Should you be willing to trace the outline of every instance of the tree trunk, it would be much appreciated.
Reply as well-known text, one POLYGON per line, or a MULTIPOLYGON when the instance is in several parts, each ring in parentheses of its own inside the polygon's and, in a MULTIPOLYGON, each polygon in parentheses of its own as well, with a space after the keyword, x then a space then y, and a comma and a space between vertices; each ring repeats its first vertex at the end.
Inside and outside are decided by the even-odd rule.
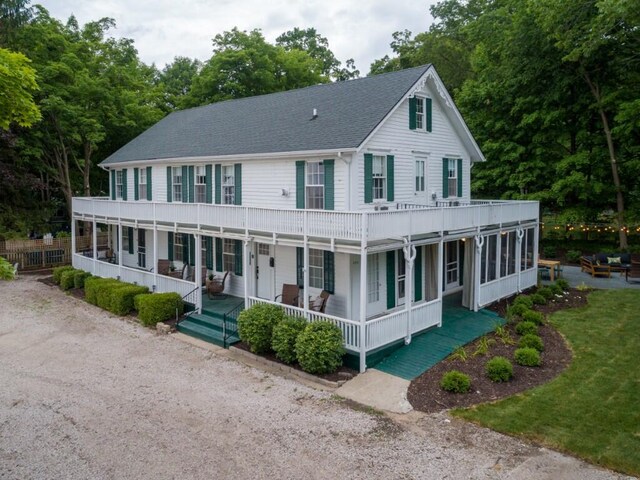
POLYGON ((619 238, 619 245, 620 249, 628 249, 627 236, 624 227, 624 200, 620 180, 617 160, 611 132, 607 115, 602 105, 599 87, 592 82, 590 77, 586 70, 583 70, 583 77, 588 85, 595 99, 598 106, 598 111, 603 124, 603 128, 607 143, 609 154, 613 180, 616 193, 617 219, 619 238))

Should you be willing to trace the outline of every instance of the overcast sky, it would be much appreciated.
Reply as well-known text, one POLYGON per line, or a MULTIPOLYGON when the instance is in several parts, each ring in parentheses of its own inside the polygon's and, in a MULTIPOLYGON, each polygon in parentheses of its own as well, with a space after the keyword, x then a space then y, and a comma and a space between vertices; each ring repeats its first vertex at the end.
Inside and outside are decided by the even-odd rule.
POLYGON ((177 55, 206 60, 210 58, 212 50, 211 39, 217 34, 237 26, 241 30, 261 29, 267 41, 273 43, 278 35, 295 27, 305 28, 312 27, 329 40, 329 46, 340 62, 353 57, 362 76, 368 73, 371 61, 392 53, 389 46, 393 32, 408 29, 414 34, 427 30, 432 20, 428 8, 435 0, 254 0, 40 0, 32 0, 32 4, 42 4, 54 17, 64 21, 73 13, 81 24, 104 17, 114 17, 117 26, 112 36, 132 38, 142 60, 148 64, 155 63, 160 69, 177 55))

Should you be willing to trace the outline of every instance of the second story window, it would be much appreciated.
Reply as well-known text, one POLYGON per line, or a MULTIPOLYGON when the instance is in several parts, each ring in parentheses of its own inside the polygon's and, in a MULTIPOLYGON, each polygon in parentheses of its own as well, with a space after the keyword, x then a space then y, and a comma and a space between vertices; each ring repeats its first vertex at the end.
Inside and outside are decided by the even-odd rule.
POLYGON ((379 155, 374 155, 373 158, 372 170, 373 188, 373 200, 381 200, 386 198, 387 183, 386 160, 385 156, 379 155))
POLYGON ((140 170, 138 174, 139 176, 139 181, 138 190, 139 188, 138 197, 140 199, 147 199, 147 172, 146 168, 140 169, 140 170))
POLYGON ((421 158, 417 158, 415 162, 415 192, 425 192, 425 163, 426 165, 425 159, 421 158))
POLYGON ((235 204, 235 178, 234 165, 227 165, 222 167, 222 204, 233 205, 235 204))
POLYGON ((458 177, 459 173, 457 167, 457 159, 448 159, 448 175, 447 179, 448 185, 448 195, 452 197, 458 196, 457 185, 458 187, 458 177))
POLYGON ((195 190, 195 195, 194 195, 196 203, 206 203, 206 173, 205 166, 195 166, 195 182, 194 186, 195 190))
POLYGON ((121 199, 123 198, 123 172, 123 170, 116 171, 116 198, 121 199))
POLYGON ((307 163, 306 168, 306 199, 305 203, 307 208, 312 209, 324 209, 324 170, 322 162, 314 162, 312 163, 307 163))
POLYGON ((183 202, 182 181, 182 167, 172 167, 172 193, 173 201, 178 202, 183 202))
POLYGON ((432 99, 428 97, 417 96, 409 98, 409 127, 411 130, 431 132, 432 130, 432 99))
POLYGON ((420 97, 416 98, 416 129, 423 130, 424 128, 424 99, 420 97))

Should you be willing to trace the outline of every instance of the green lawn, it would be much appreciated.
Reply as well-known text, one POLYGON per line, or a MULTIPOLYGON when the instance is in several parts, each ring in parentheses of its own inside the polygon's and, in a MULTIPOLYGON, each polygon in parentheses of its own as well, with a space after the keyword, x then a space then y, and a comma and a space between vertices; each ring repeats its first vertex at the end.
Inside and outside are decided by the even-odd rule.
POLYGON ((588 297, 589 303, 587 307, 558 312, 551 316, 551 322, 567 339, 574 353, 573 363, 564 373, 550 383, 496 403, 482 405, 468 409, 455 410, 453 414, 505 433, 523 436, 556 449, 574 454, 596 464, 632 475, 640 475, 640 291, 636 290, 596 291, 588 297))

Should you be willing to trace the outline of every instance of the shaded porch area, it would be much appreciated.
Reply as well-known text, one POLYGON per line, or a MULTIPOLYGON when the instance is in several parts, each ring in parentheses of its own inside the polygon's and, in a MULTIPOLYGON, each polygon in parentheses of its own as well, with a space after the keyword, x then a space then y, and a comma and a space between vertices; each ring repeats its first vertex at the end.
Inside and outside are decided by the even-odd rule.
POLYGON ((495 329, 496 325, 505 323, 505 320, 493 312, 485 309, 475 312, 461 306, 461 294, 454 294, 443 298, 442 327, 434 327, 419 335, 413 337, 411 344, 402 346, 376 364, 373 368, 411 381, 447 357, 458 347, 470 342, 495 329))

